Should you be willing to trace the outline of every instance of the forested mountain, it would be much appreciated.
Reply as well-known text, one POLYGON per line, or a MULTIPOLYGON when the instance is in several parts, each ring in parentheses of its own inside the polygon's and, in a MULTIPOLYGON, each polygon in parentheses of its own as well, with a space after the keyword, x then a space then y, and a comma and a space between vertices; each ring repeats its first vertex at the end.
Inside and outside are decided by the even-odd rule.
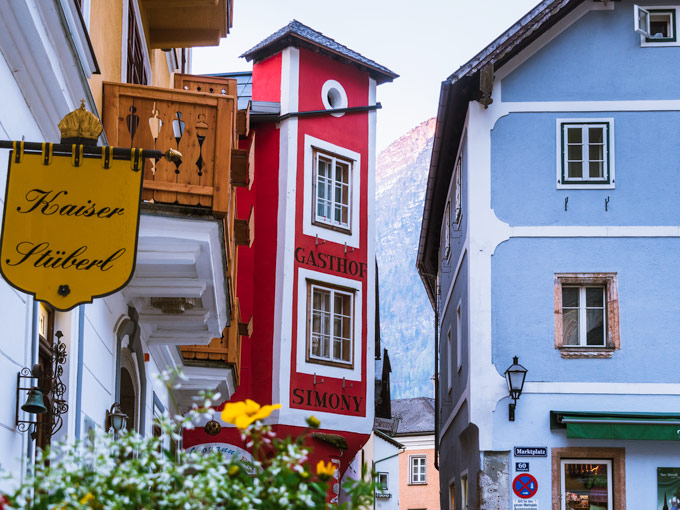
POLYGON ((380 301, 381 335, 383 346, 388 348, 393 372, 391 376, 393 399, 433 395, 434 355, 434 335, 433 313, 415 266, 429 163, 434 133, 435 118, 424 122, 394 142, 378 155, 376 179, 377 189, 376 204, 377 254, 380 276, 380 301))

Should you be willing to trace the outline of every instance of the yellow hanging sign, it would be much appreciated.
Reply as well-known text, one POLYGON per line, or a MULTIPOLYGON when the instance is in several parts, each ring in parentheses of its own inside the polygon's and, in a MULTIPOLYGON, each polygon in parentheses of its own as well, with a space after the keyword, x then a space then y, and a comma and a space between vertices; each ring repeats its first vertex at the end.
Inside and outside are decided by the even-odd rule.
POLYGON ((0 270, 4 279, 16 288, 52 305, 56 309, 64 311, 117 291, 126 285, 134 272, 142 181, 141 154, 133 149, 132 160, 114 160, 111 148, 102 148, 102 157, 84 157, 81 146, 73 146, 72 154, 62 155, 53 154, 52 144, 43 144, 42 153, 27 153, 18 145, 10 154, 0 249, 0 270))

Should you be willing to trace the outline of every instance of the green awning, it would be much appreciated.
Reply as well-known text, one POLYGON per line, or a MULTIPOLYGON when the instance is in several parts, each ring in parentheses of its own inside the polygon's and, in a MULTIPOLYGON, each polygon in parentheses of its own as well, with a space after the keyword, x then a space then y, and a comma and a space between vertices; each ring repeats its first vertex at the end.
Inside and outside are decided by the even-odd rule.
POLYGON ((680 414, 660 413, 624 413, 556 411, 551 411, 550 416, 551 429, 566 428, 568 438, 605 439, 634 440, 663 440, 680 441, 680 414))

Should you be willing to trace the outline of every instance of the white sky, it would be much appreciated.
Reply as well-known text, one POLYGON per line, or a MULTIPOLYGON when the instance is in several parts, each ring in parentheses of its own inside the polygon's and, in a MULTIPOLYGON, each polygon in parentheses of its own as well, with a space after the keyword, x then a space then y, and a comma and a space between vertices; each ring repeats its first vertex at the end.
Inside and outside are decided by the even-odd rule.
POLYGON ((539 0, 343 0, 336 2, 325 0, 234 0, 234 25, 228 37, 217 48, 198 48, 194 50, 193 73, 197 74, 251 70, 253 66, 238 56, 295 19, 401 75, 393 82, 379 85, 377 98, 383 107, 378 113, 377 147, 379 151, 423 121, 435 116, 441 82, 537 4, 539 0))

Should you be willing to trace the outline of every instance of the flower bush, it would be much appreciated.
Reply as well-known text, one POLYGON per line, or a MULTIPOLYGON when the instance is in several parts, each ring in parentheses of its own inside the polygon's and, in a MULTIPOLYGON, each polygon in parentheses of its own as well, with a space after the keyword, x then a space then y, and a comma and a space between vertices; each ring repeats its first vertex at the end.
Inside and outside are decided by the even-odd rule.
MULTIPOLYGON (((203 415, 210 412, 213 398, 205 394, 204 405, 183 416, 171 419, 167 414, 157 421, 161 431, 160 437, 143 437, 135 433, 126 433, 117 437, 110 433, 95 433, 86 444, 60 444, 42 455, 34 469, 14 491, 0 496, 0 510, 145 510, 180 509, 184 510, 325 509, 329 485, 336 467, 322 462, 312 471, 308 463, 309 450, 304 445, 306 434, 294 439, 277 437, 270 427, 261 423, 277 406, 261 406, 251 401, 226 404, 222 416, 224 420, 238 427, 247 446, 252 449, 254 461, 251 465, 235 457, 229 458, 219 452, 174 454, 168 447, 170 439, 178 440, 183 427, 190 427, 203 415)), ((356 509, 372 507, 374 483, 359 480, 344 486, 351 502, 335 508, 356 509)), ((311 428, 318 428, 319 421, 312 417, 307 421, 311 428)))

